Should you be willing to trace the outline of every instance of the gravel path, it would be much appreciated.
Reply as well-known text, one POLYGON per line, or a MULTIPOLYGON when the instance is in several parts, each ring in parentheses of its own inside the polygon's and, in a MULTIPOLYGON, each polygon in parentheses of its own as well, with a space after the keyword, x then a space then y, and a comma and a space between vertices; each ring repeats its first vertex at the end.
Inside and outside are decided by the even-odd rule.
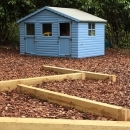
POLYGON ((100 117, 89 114, 84 113, 76 110, 75 109, 71 109, 57 105, 58 104, 53 104, 46 101, 41 101, 37 99, 33 98, 30 97, 30 96, 22 94, 18 94, 14 89, 12 92, 1 92, 0 95, 0 117, 12 117, 33 118, 44 118, 61 119, 76 119, 83 120, 87 119, 94 120, 113 120, 104 117, 100 117))

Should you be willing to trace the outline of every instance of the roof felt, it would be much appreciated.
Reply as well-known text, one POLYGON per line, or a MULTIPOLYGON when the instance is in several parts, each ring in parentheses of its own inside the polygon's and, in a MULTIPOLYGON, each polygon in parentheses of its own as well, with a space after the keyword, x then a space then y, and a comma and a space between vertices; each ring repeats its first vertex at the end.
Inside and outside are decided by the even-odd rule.
POLYGON ((54 7, 52 7, 46 6, 38 10, 33 13, 32 13, 17 21, 17 23, 19 23, 33 16, 34 15, 35 15, 40 12, 44 10, 48 10, 52 12, 56 13, 60 15, 68 18, 73 20, 77 22, 107 22, 106 20, 93 15, 82 11, 77 9, 72 8, 68 8, 54 7))

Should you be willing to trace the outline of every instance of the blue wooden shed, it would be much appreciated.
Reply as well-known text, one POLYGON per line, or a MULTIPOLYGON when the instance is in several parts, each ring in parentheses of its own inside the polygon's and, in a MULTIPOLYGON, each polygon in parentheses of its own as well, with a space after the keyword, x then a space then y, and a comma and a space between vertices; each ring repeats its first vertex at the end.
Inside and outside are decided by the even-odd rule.
POLYGON ((103 19, 82 11, 77 9, 68 8, 52 7, 46 6, 25 17, 17 21, 18 24, 19 22, 20 28, 20 54, 26 54, 42 56, 65 57, 82 58, 87 57, 104 55, 105 47, 105 26, 106 20, 103 19))

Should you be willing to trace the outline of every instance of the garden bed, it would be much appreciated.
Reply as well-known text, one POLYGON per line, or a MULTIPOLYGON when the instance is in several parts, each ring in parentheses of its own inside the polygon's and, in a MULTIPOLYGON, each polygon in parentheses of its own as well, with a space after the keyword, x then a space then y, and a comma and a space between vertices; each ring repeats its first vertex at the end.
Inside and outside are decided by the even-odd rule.
POLYGON ((65 80, 61 82, 56 81, 54 82, 44 82, 41 84, 34 85, 34 87, 42 88, 45 89, 70 95, 79 97, 88 99, 95 100, 101 102, 110 104, 124 107, 125 108, 130 108, 130 87, 123 86, 119 86, 111 81, 105 80, 106 81, 96 80, 82 80, 79 79, 75 80, 65 80))
POLYGON ((82 112, 79 111, 74 109, 71 109, 57 105, 57 104, 50 103, 48 102, 43 100, 39 100, 31 97, 25 94, 18 94, 16 90, 12 90, 14 91, 6 92, 1 92, 0 95, 0 117, 11 117, 32 118, 43 118, 60 119, 76 119, 83 120, 87 119, 92 120, 113 120, 104 117, 94 116, 94 115, 82 112))
MULTIPOLYGON (((130 115, 129 109, 122 108, 125 107, 129 108, 130 82, 130 54, 122 50, 108 49, 107 48, 105 56, 103 56, 79 59, 67 58, 42 57, 34 56, 20 55, 18 51, 7 49, 2 48, 0 51, 0 91, 7 90, 13 90, 14 91, 8 92, 1 92, 0 95, 0 124, 0 128, 11 129, 51 129, 80 129, 84 130, 89 129, 113 129, 111 130, 120 129, 130 129, 130 119, 129 115, 130 115), (105 73, 112 75, 116 75, 117 79, 115 83, 110 81, 82 80, 65 80, 62 82, 52 82, 40 84, 41 83, 49 78, 43 75, 53 75, 60 73, 56 73, 43 70, 41 72, 40 68, 44 65, 75 69, 94 72, 105 73), (77 97, 66 95, 67 98, 72 97, 73 101, 69 100, 67 102, 68 106, 74 106, 70 108, 79 108, 83 106, 82 110, 87 111, 91 111, 92 114, 86 114, 83 112, 73 109, 71 109, 57 105, 57 104, 52 104, 58 102, 61 105, 66 103, 63 98, 61 103, 58 95, 62 95, 61 97, 65 97, 64 94, 60 93, 65 93, 77 96, 77 97), (119 121, 106 121, 109 120, 113 120, 104 117, 98 116, 97 117, 95 113, 98 115, 107 115, 106 117, 110 117, 108 115, 114 115, 111 117, 119 121), (25 94, 18 94, 14 89, 16 88, 18 84, 26 84, 19 86, 20 92, 25 94), (92 101, 86 100, 90 99, 94 100, 109 103, 107 104, 99 103, 92 101), (27 85, 31 85, 37 83, 35 88, 26 86, 27 85), (44 88, 44 89, 35 90, 37 87, 44 88), (81 99, 81 102, 78 97, 88 98, 87 99, 81 99), (45 89, 53 90, 47 93, 45 89), (52 95, 48 95, 44 96, 43 94, 51 93, 52 95), (37 98, 37 99, 28 96, 28 94, 33 96, 37 98), (112 106, 108 104, 114 104, 120 106, 112 106), (51 103, 43 100, 51 101, 54 103, 51 103), (56 91, 61 92, 55 95, 56 91), (38 77, 38 79, 33 78, 31 77, 38 77), (78 104, 76 99, 80 101, 78 104), (12 79, 19 79, 17 80, 11 80, 12 79), (28 79, 22 79, 24 78, 30 78, 28 79), (2 81, 4 80, 8 80, 10 81, 2 81), (93 106, 97 107, 93 109, 93 106), (66 120, 68 119, 74 119, 72 120, 66 120), (39 95, 39 93, 43 95, 39 95), (41 98, 42 100, 38 100, 41 98), (44 119, 49 118, 51 119, 44 119)), ((77 74, 74 79, 77 77, 77 79, 84 79, 84 75, 77 74)), ((60 80, 64 79, 70 79, 67 77, 61 76, 60 80)), ((51 79, 55 80, 52 76, 51 79)))

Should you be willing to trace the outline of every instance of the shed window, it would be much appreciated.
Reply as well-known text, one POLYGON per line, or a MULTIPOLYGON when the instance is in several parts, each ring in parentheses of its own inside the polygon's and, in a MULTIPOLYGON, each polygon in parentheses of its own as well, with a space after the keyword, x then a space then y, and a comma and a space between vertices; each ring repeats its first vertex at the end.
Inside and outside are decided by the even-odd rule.
POLYGON ((44 23, 46 24, 42 24, 42 32, 43 36, 52 36, 52 24, 50 23, 44 23))
POLYGON ((32 23, 27 23, 26 26, 26 34, 29 35, 35 35, 35 25, 32 23))
POLYGON ((95 23, 89 23, 88 26, 88 35, 91 36, 95 36, 95 23))
POLYGON ((70 36, 70 23, 61 23, 59 24, 60 26, 60 36, 70 36))

